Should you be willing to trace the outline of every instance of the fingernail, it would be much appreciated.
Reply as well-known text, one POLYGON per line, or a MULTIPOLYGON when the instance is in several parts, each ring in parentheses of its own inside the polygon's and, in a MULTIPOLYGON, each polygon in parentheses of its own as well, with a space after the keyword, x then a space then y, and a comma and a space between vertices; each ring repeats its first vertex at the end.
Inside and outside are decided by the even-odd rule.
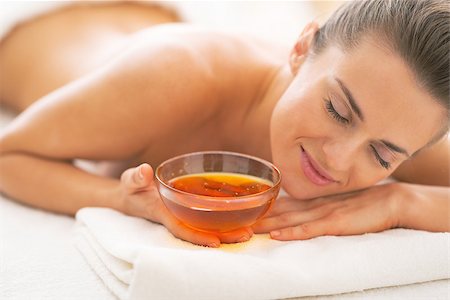
POLYGON ((239 240, 238 238, 238 242, 245 242, 249 240, 250 239, 249 236, 243 235, 245 236, 242 236, 239 240))
POLYGON ((207 244, 208 247, 217 248, 218 246, 218 244, 214 242, 207 244))
POLYGON ((271 231, 270 234, 271 237, 277 237, 281 235, 281 232, 279 231, 271 231))

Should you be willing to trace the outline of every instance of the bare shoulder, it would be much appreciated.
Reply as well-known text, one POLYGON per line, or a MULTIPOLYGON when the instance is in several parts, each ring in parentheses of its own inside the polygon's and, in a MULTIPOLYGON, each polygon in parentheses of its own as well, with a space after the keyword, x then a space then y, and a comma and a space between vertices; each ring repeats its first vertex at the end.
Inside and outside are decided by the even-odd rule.
MULTIPOLYGON (((196 119, 200 121, 213 112, 218 89, 217 85, 220 80, 220 73, 210 56, 208 48, 207 38, 195 31, 176 26, 160 26, 161 28, 154 27, 143 31, 131 38, 130 45, 124 52, 105 68, 106 78, 118 93, 122 93, 128 102, 132 102, 135 110, 142 114, 142 120, 148 121, 148 117, 160 121, 159 118, 170 116, 174 119, 181 121, 190 117, 195 113, 196 119), (183 115, 177 115, 177 110, 168 110, 169 107, 184 107, 183 115), (203 109, 200 113, 197 108, 203 105, 207 100, 209 109, 203 109)), ((114 98, 118 101, 124 101, 120 99, 114 98)), ((180 124, 172 123, 176 126, 180 124)))
MULTIPOLYGON (((177 128, 186 122, 195 127, 209 119, 219 111, 224 109, 223 102, 229 103, 230 98, 236 98, 236 91, 239 91, 240 103, 244 104, 247 99, 246 95, 251 95, 259 86, 260 82, 274 65, 283 63, 285 58, 262 41, 231 33, 210 30, 200 27, 181 24, 170 24, 151 28, 140 32, 133 37, 134 41, 131 47, 117 61, 119 71, 110 73, 116 75, 117 87, 123 85, 123 89, 134 84, 138 105, 147 108, 146 113, 153 118, 166 115, 159 113, 155 116, 155 110, 146 104, 152 103, 167 107, 177 108, 184 107, 182 111, 174 109, 170 111, 171 117, 177 119, 180 123, 175 122, 166 129, 177 128)), ((135 92, 127 90, 130 94, 135 92)))
POLYGON ((444 138, 435 144, 429 147, 424 149, 418 153, 414 157, 400 165, 393 175, 397 179, 403 181, 414 183, 423 184, 447 186, 450 186, 450 137, 446 136, 444 138))
MULTIPOLYGON (((238 66, 257 67, 258 63, 269 60, 284 61, 287 57, 288 52, 280 50, 284 48, 282 48, 258 38, 251 36, 223 31, 212 30, 198 26, 179 23, 171 23, 149 28, 134 35, 133 40, 133 44, 141 48, 143 56, 151 59, 148 55, 148 51, 158 51, 160 56, 175 59, 187 59, 187 63, 192 63, 195 68, 201 71, 213 71, 226 72, 226 70, 238 66)), ((234 75, 239 71, 243 70, 234 70, 234 75)), ((148 59, 147 63, 152 63, 148 59)))

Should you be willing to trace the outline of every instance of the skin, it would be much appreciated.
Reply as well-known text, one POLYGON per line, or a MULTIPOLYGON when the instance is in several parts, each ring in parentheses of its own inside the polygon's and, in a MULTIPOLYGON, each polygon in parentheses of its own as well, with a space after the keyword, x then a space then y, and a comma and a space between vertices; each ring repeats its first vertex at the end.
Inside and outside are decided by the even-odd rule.
MULTIPOLYGON (((432 147, 423 148, 445 123, 445 110, 415 80, 407 65, 398 56, 379 45, 374 37, 369 37, 353 50, 346 53, 334 45, 318 56, 310 55, 311 41, 318 25, 313 23, 306 27, 290 51, 258 40, 195 28, 185 25, 168 25, 133 31, 119 38, 110 36, 110 43, 117 45, 116 52, 98 56, 98 60, 87 62, 83 59, 100 47, 91 43, 79 52, 79 59, 64 61, 53 71, 37 61, 30 71, 44 70, 39 79, 47 88, 40 91, 33 77, 20 81, 29 91, 24 95, 23 89, 12 84, 2 88, 0 95, 6 104, 24 111, 0 135, 0 190, 20 202, 48 210, 72 215, 84 206, 105 206, 162 224, 176 237, 198 244, 217 248, 220 244, 247 241, 253 233, 271 232, 272 238, 282 240, 304 239, 322 235, 349 235, 400 227, 436 231, 449 231, 448 173, 426 171, 448 169, 448 142, 442 142, 432 147), (253 227, 216 235, 197 232, 186 227, 168 213, 160 199, 154 183, 152 167, 177 154, 212 149, 242 152, 273 161, 282 171, 284 188, 290 196, 278 199, 268 215, 253 227), (300 170, 300 145, 337 181, 327 186, 316 186, 300 170), (351 91, 364 115, 364 123, 351 111, 334 77, 339 78, 351 91), (393 153, 381 144, 379 140, 388 140, 404 148, 411 154, 421 149, 419 156, 407 157, 393 153), (87 173, 73 164, 75 158, 99 162, 96 174, 87 173), (390 174, 413 183, 423 183, 447 186, 437 187, 400 182, 371 187, 390 174), (352 122, 344 125, 331 116, 323 100, 328 96, 339 114, 352 122), (371 145, 392 165, 389 169, 382 168, 374 155, 371 145), (75 66, 78 74, 70 74, 75 66)), ((0 67, 10 82, 15 83, 21 78, 14 63, 16 50, 26 48, 27 34, 25 27, 0 48, 0 67)), ((39 60, 48 64, 63 48, 45 18, 38 25, 52 37, 55 46, 41 53, 46 56, 39 60)), ((54 16, 53 22, 67 23, 75 13, 68 10, 54 16)), ((123 32, 122 24, 108 23, 113 32, 123 32)), ((90 28, 73 27, 68 30, 92 32, 90 28)))

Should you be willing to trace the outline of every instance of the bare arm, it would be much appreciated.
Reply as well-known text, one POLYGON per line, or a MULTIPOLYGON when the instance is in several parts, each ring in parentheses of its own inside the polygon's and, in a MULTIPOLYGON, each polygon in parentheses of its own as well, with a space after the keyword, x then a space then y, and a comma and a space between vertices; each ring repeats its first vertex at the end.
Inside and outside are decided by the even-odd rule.
POLYGON ((80 208, 89 206, 102 207, 109 207, 120 210, 118 199, 116 195, 120 180, 111 178, 95 176, 78 169, 71 164, 63 161, 46 159, 28 154, 11 153, 0 156, 0 190, 15 199, 27 204, 47 210, 65 214, 74 215, 80 208))
POLYGON ((447 187, 441 187, 410 184, 400 184, 404 186, 398 188, 402 190, 401 194, 404 195, 399 199, 398 226, 407 228, 437 232, 450 232, 450 189, 447 187))

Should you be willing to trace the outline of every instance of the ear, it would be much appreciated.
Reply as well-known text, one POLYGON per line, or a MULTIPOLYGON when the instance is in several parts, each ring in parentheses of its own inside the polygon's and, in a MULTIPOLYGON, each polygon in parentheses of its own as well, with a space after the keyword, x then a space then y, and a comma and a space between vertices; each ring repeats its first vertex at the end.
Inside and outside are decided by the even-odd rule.
POLYGON ((306 25, 295 44, 291 51, 290 55, 289 64, 293 75, 296 75, 301 65, 302 65, 306 58, 315 34, 319 30, 319 26, 317 22, 311 22, 306 25))

